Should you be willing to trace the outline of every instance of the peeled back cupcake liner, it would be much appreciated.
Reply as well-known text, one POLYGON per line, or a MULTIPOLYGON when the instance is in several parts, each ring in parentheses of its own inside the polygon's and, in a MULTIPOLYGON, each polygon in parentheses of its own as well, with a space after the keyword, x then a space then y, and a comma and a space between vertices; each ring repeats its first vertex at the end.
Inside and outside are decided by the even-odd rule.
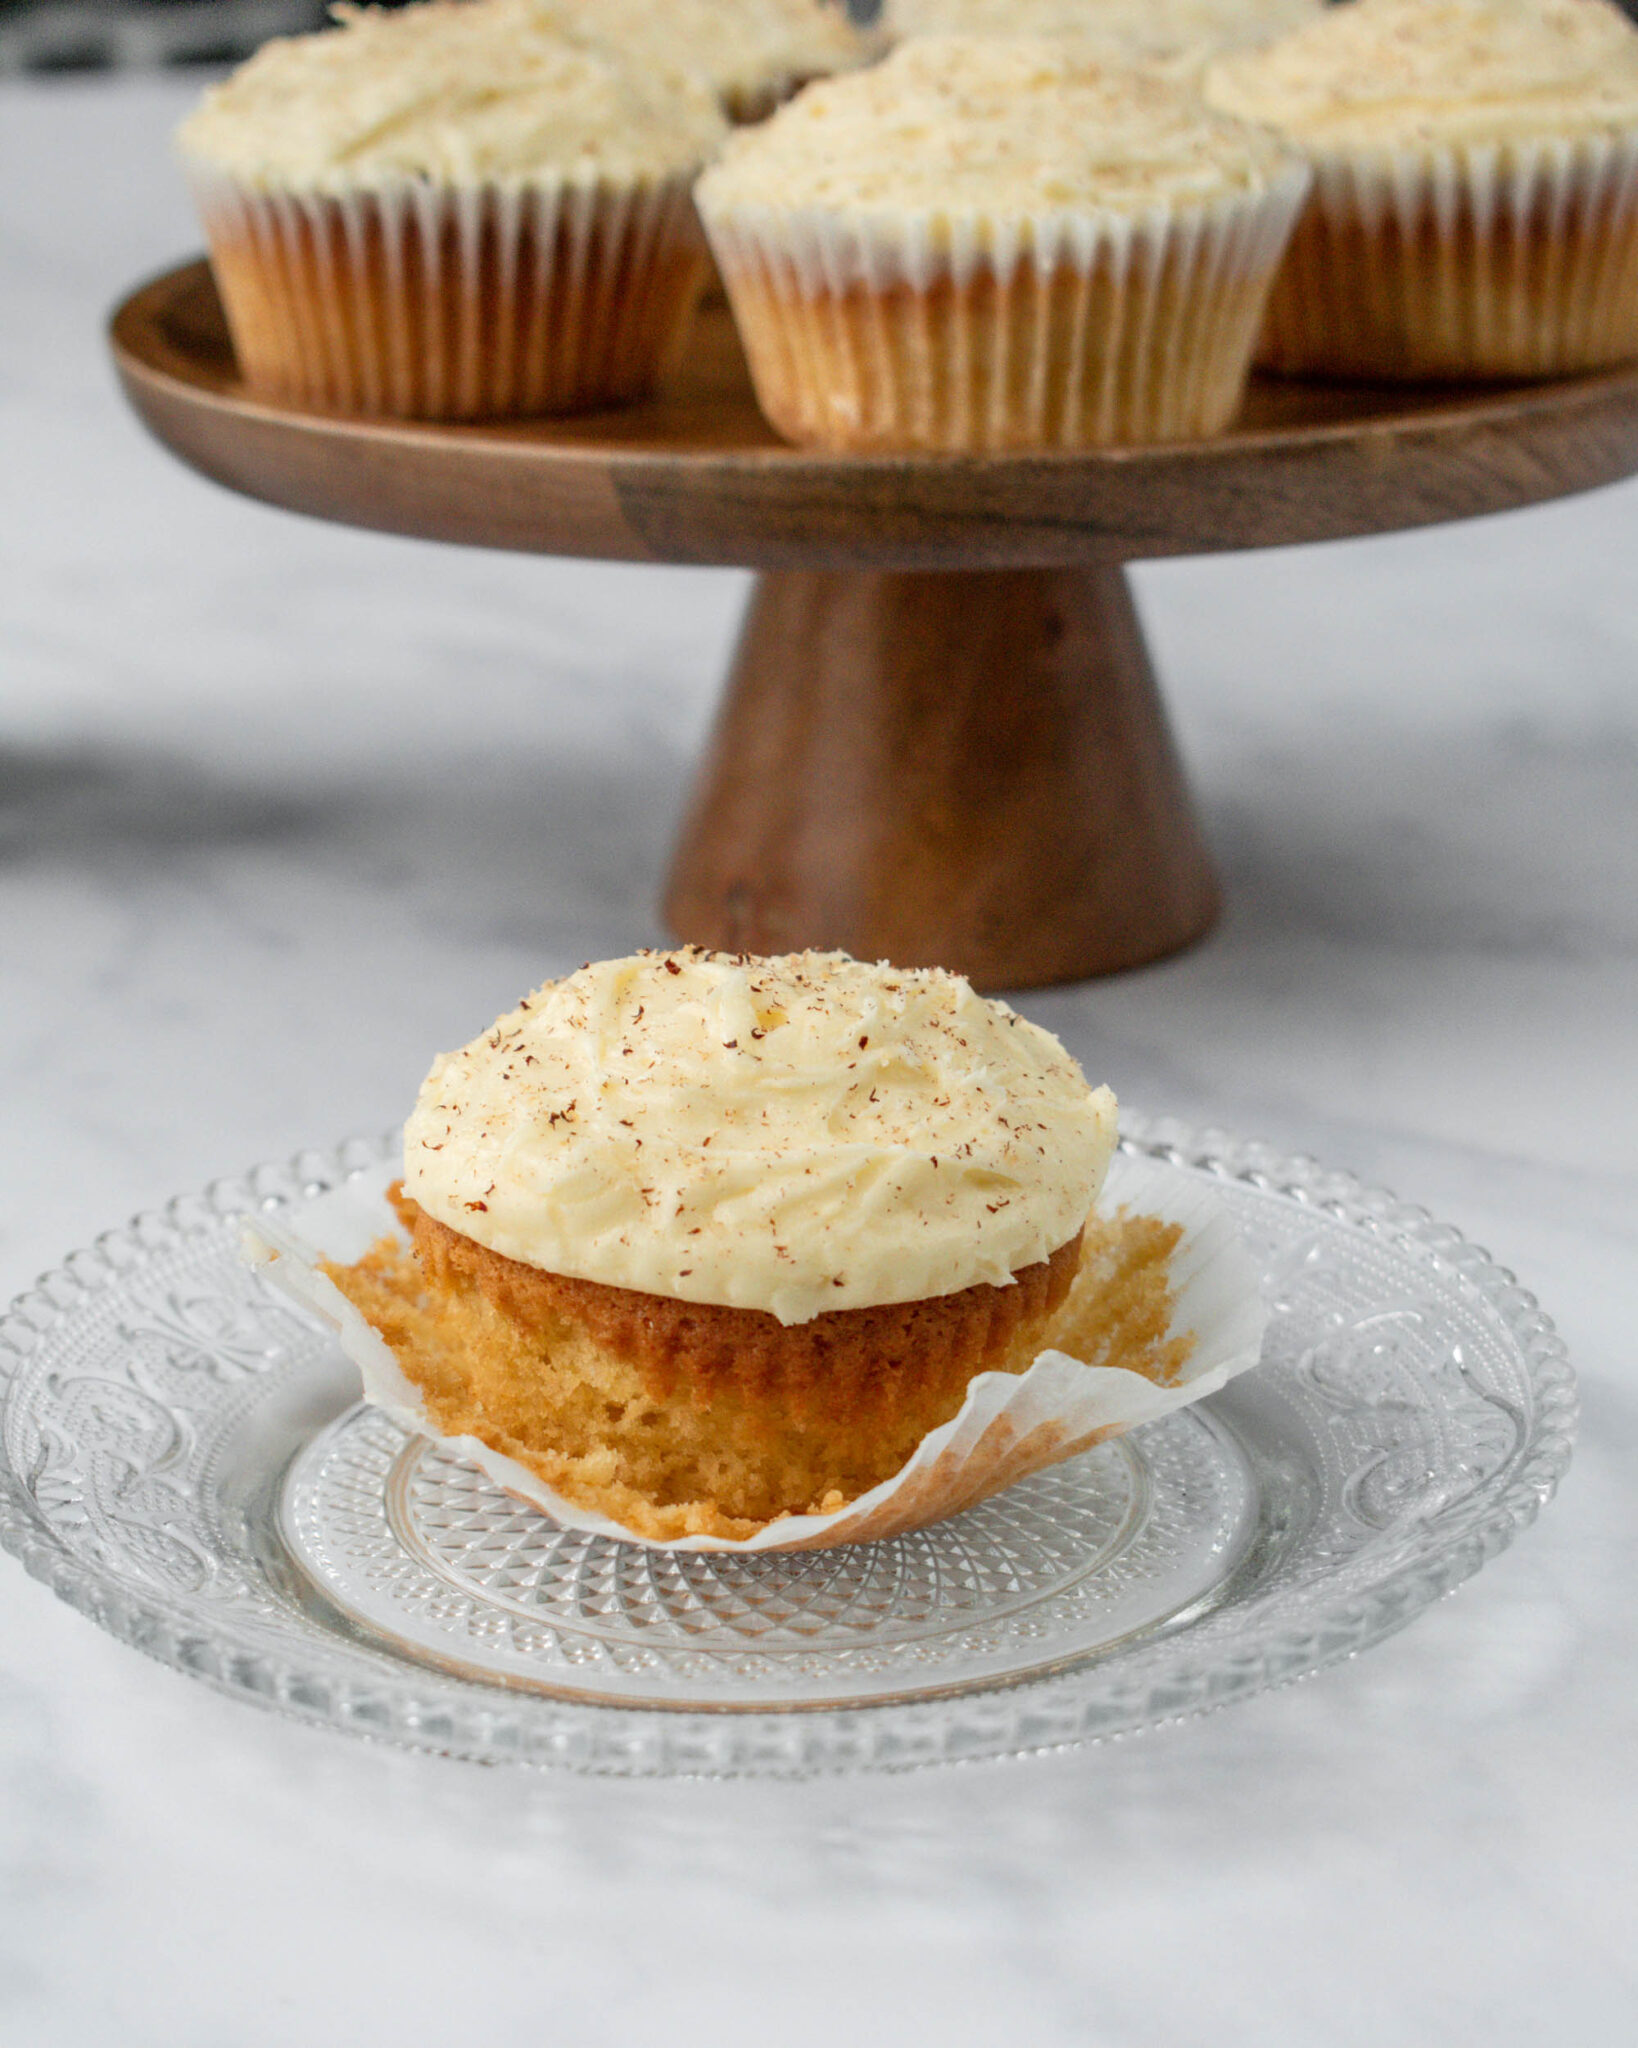
POLYGON ((1257 361, 1276 372, 1413 380, 1531 377, 1571 374, 1638 357, 1638 133, 1316 155, 1314 185, 1271 293, 1257 361))
POLYGON ((1267 1320, 1257 1270, 1230 1213, 1211 1191, 1139 1156, 1116 1154, 1099 1206, 1100 1216, 1129 1215, 1176 1226, 1180 1234, 1169 1255, 1169 1322, 1149 1348, 1157 1359, 1183 1339, 1188 1352, 1175 1376, 1158 1379, 1124 1366, 1085 1363, 1048 1349, 1022 1374, 983 1372, 972 1380, 960 1412, 927 1435, 898 1473, 833 1513, 782 1516, 741 1541, 703 1534, 660 1543, 565 1499, 525 1465, 471 1436, 445 1437, 429 1422, 425 1400, 380 1335, 319 1268, 321 1259, 350 1263, 395 1225, 384 1195, 390 1171, 360 1177, 312 1203, 296 1218, 260 1220, 246 1229, 246 1254, 286 1296, 333 1327, 343 1352, 360 1370, 364 1397, 411 1432, 432 1438, 562 1526, 660 1550, 742 1552, 812 1549, 884 1539, 949 1518, 1027 1476, 1209 1395, 1258 1361, 1267 1320))
POLYGON ((773 426, 794 442, 851 451, 988 451, 1069 448, 1189 439, 1218 433, 1238 411, 1268 292, 1309 179, 1295 163, 1267 190, 1192 208, 1159 205, 1139 215, 1043 215, 1021 220, 916 214, 858 221, 822 211, 741 203, 706 207, 706 228, 736 316, 759 401, 773 426))
POLYGON ((340 194, 263 191, 194 166, 191 177, 241 372, 254 393, 325 410, 429 419, 504 418, 574 410, 646 396, 659 383, 681 349, 708 265, 686 176, 633 185, 563 180, 459 189, 411 180, 340 194))

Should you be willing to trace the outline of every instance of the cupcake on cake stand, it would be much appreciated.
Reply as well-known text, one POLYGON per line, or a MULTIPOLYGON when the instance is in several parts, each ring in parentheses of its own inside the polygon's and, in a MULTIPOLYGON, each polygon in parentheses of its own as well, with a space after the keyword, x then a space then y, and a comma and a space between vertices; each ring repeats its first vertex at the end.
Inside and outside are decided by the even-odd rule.
POLYGON ((1239 421, 1214 439, 1145 449, 980 457, 835 455, 784 446, 761 417, 727 308, 705 310, 679 372, 660 398, 618 410, 498 425, 436 425, 305 412, 252 397, 241 381, 208 265, 195 261, 142 286, 114 314, 112 348, 128 398, 162 444, 226 487, 320 518, 465 544, 607 559, 748 566, 761 571, 663 899, 667 922, 682 940, 769 953, 813 946, 960 970, 987 989, 1045 985, 1137 966, 1189 945, 1212 926, 1220 899, 1123 573, 1135 559, 1351 537, 1503 511, 1608 483, 1638 470, 1638 366, 1539 384, 1415 389, 1254 379, 1239 421))

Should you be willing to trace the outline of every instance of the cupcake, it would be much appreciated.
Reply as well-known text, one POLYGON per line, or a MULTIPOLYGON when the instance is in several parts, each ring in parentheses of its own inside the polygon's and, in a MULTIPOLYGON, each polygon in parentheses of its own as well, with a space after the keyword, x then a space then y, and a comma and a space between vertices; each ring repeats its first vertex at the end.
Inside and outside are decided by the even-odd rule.
POLYGON ((728 118, 739 123, 759 121, 806 82, 858 67, 880 54, 880 39, 854 26, 841 0, 535 0, 540 15, 559 33, 609 49, 634 65, 688 74, 700 79, 717 95, 728 118))
POLYGON ((690 79, 634 71, 549 33, 529 0, 433 0, 398 11, 339 8, 334 29, 270 43, 207 97, 179 131, 178 144, 197 197, 242 375, 252 390, 282 401, 339 410, 447 420, 563 411, 638 397, 652 390, 680 346, 707 267, 688 186, 726 129, 710 93, 690 79))
POLYGON ((1303 164, 1263 131, 1212 114, 1178 81, 1101 62, 1070 41, 912 38, 877 68, 810 87, 760 128, 737 134, 696 187, 696 199, 729 294, 763 412, 789 440, 847 451, 1045 449, 1183 439, 1219 431, 1237 411, 1268 287, 1308 180, 1303 164))
POLYGON ((650 1540, 749 1536, 780 1517, 834 1511, 897 1473, 927 1436, 959 1413, 975 1376, 1025 1374, 1063 1314, 1085 1320, 1075 1292, 1086 1224, 1114 1147, 1116 1107, 1051 1036, 946 972, 867 966, 837 954, 758 959, 683 950, 592 965, 540 990, 465 1049, 435 1062, 406 1130, 403 1179, 392 1195, 404 1230, 354 1262, 324 1270, 388 1345, 437 1433, 487 1446, 570 1501, 650 1540))
POLYGON ((1550 376, 1638 357, 1638 31, 1606 0, 1354 0, 1266 49, 1220 57, 1206 73, 1205 93, 1220 110, 1268 125, 1311 160, 1315 183, 1271 297, 1259 359, 1274 370, 1390 380, 1550 376))
POLYGON ((881 20, 893 37, 932 34, 1077 37, 1147 57, 1169 58, 1200 49, 1221 49, 1270 38, 1296 26, 1318 12, 1326 0, 887 0, 881 20))

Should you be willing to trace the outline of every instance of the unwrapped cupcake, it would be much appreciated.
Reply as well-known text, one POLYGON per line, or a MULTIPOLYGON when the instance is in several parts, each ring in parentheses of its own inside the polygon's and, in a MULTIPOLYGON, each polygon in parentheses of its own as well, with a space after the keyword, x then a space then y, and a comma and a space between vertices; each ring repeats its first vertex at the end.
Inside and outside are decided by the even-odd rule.
POLYGON ((1274 370, 1397 379, 1547 376, 1638 357, 1638 30, 1607 0, 1354 0, 1265 49, 1222 57, 1206 72, 1206 95, 1219 109, 1266 124, 1308 156, 1315 184, 1272 294, 1260 359, 1274 370))
POLYGON ((468 1047, 435 1062, 405 1133, 403 1182, 391 1192, 401 1231, 311 1269, 274 1235, 275 1265, 333 1315, 373 1397, 414 1427, 450 1440, 508 1487, 567 1520, 664 1545, 860 1540, 940 1518, 1091 1441, 1191 1398, 1255 1357, 1261 1320, 1239 1248, 1196 1219, 1092 1217, 1115 1141, 1115 1106, 1051 1036, 954 976, 811 954, 764 960, 683 950, 591 965, 540 990, 468 1047))
POLYGON ((634 70, 550 33, 530 0, 428 0, 401 10, 337 8, 334 29, 270 43, 207 97, 178 133, 242 374, 252 390, 302 405, 422 418, 467 419, 567 410, 642 396, 655 386, 682 343, 707 267, 688 187, 727 127, 711 93, 694 79, 634 70))
POLYGON ((736 317, 763 412, 789 440, 848 451, 1048 449, 1183 439, 1220 431, 1238 410, 1267 291, 1307 184, 1307 168, 1266 132, 1210 113, 1181 82, 1102 62, 1068 41, 925 37, 907 41, 880 67, 810 87, 761 127, 736 134, 695 193, 736 317))

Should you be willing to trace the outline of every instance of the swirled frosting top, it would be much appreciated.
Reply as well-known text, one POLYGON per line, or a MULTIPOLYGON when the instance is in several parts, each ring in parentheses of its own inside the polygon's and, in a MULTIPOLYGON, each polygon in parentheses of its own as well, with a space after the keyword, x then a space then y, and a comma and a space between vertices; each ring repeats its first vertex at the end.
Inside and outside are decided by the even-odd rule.
POLYGON ((791 1325, 830 1311, 942 1296, 983 1281, 999 1285, 1076 1237, 1100 1190, 1116 1134, 1114 1096, 1089 1085, 1057 1039, 948 972, 871 966, 834 953, 759 959, 684 949, 593 964, 539 990, 468 1046, 435 1061, 405 1130, 405 1188, 432 1216, 497 1253, 540 1269, 691 1301, 765 1310, 791 1325))
POLYGON ((853 26, 840 0, 533 0, 544 19, 563 34, 609 48, 633 63, 689 73, 702 79, 731 106, 752 103, 767 90, 783 92, 798 82, 853 68, 876 54, 876 41, 853 26))
POLYGON ((1077 211, 1121 211, 1169 203, 1198 203, 1270 189, 1289 168, 1289 157, 1267 132, 1215 115, 1178 79, 1107 61, 1073 40, 929 37, 906 40, 884 64, 811 86, 760 127, 738 132, 696 187, 702 210, 732 206, 817 207, 849 214, 974 214, 994 218, 1077 211))
POLYGON ((713 152, 727 128, 710 90, 692 77, 628 68, 606 52, 575 45, 552 31, 530 0, 426 0, 401 10, 338 7, 335 26, 315 34, 272 40, 204 99, 177 134, 184 158, 250 186, 340 194, 382 181, 423 178, 456 185, 525 185, 540 178, 634 182, 690 171, 713 152))
POLYGON ((1244 119, 1262 121, 1305 145, 1366 147, 1438 142, 1483 144, 1559 135, 1576 137, 1638 126, 1638 29, 1608 0, 1352 0, 1266 48, 1220 56, 1207 71, 1204 90, 1211 103, 1244 119))
POLYGON ((946 34, 998 36, 1071 36, 1110 44, 1146 55, 1171 56, 1202 45, 1220 48, 1267 38, 1295 26, 1319 11, 1325 0, 888 0, 883 19, 890 32, 897 35, 946 34))

